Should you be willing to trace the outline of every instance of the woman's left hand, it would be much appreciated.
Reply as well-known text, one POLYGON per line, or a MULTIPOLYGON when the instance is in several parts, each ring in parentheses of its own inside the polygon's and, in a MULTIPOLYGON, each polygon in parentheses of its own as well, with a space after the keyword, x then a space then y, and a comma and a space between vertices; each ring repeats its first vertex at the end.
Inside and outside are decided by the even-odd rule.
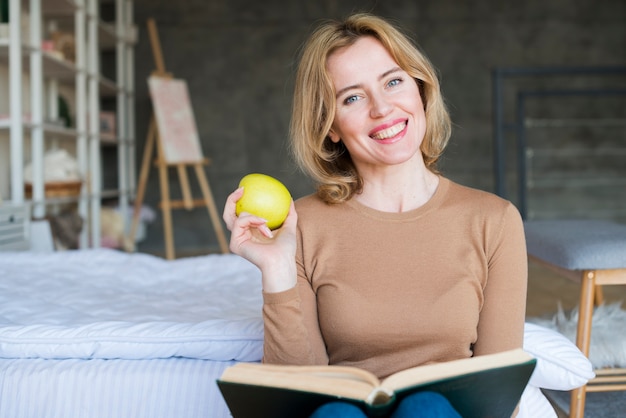
POLYGON ((241 256, 256 265, 261 271, 263 275, 263 289, 268 292, 275 292, 287 289, 296 285, 296 270, 295 263, 297 214, 292 200, 288 216, 280 228, 272 231, 268 228, 265 220, 244 211, 237 216, 235 211, 236 203, 243 194, 243 189, 239 188, 232 193, 227 199, 224 210, 223 217, 227 227, 231 231, 230 248, 232 252, 241 256))

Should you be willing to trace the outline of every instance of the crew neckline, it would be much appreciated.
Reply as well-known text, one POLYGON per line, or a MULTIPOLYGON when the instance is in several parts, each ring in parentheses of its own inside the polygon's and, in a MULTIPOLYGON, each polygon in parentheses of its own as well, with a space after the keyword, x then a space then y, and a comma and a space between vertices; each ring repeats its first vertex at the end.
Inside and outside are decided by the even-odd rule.
POLYGON ((388 212, 374 209, 361 203, 353 198, 346 202, 347 205, 360 213, 373 218, 381 220, 398 221, 404 221, 414 219, 423 216, 432 210, 440 206, 441 202, 446 194, 450 183, 448 179, 439 175, 439 180, 438 185, 434 193, 428 201, 421 206, 417 208, 402 212, 388 212))

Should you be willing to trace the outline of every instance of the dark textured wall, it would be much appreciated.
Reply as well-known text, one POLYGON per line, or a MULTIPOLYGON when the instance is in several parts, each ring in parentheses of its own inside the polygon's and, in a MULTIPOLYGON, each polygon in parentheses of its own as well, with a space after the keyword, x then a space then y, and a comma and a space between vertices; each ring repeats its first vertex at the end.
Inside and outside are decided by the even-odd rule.
MULTIPOLYGON (((240 178, 250 172, 262 172, 280 178, 296 197, 312 192, 310 184, 294 167, 287 150, 287 136, 296 50, 319 19, 341 17, 353 11, 371 11, 394 20, 414 38, 440 71, 444 93, 455 124, 453 136, 442 165, 446 175, 459 182, 487 190, 493 190, 491 72, 496 67, 626 66, 626 3, 622 0, 544 0, 510 1, 401 0, 373 1, 342 0, 268 1, 236 0, 189 0, 178 2, 158 0, 136 0, 134 16, 140 33, 135 58, 137 137, 137 163, 139 167, 151 111, 146 80, 155 67, 145 22, 150 16, 156 19, 166 66, 175 76, 188 82, 204 153, 213 160, 207 172, 220 213, 227 194, 235 189, 240 178)), ((216 250, 217 244, 206 209, 174 212, 175 241, 178 254, 216 250)), ((161 217, 149 226, 148 239, 140 245, 140 250, 158 252, 164 248, 161 217)), ((159 198, 158 175, 152 170, 145 202, 156 209, 159 198)), ((178 196, 179 187, 172 171, 172 196, 178 196)))

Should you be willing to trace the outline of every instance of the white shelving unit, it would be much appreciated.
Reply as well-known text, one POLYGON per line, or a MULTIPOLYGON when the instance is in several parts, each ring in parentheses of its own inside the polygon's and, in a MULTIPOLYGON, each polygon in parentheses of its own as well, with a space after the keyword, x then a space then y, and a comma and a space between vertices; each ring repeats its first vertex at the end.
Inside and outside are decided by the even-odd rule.
POLYGON ((78 212, 85 222, 80 247, 99 247, 101 238, 100 212, 103 198, 116 199, 123 212, 129 210, 131 198, 135 192, 134 159, 135 154, 134 119, 133 51, 136 40, 136 29, 133 23, 133 0, 9 0, 10 12, 7 37, 0 36, 0 88, 7 87, 9 95, 0 95, 0 156, 0 166, 10 167, 0 174, 0 191, 4 200, 16 205, 30 203, 32 219, 41 219, 58 204, 77 203, 78 212), (66 149, 76 159, 83 182, 80 195, 75 197, 54 198, 46 195, 44 177, 44 156, 46 151, 56 148, 66 149), (43 47, 50 27, 71 35, 74 53, 67 57, 43 47), (113 102, 116 131, 105 136, 101 132, 101 106, 104 99, 113 102), (103 51, 114 51, 116 73, 111 80, 102 75, 100 58, 103 51), (69 126, 60 125, 59 95, 69 102, 73 124, 69 126), (117 167, 102 167, 102 147, 114 147, 117 153, 117 167), (32 192, 29 202, 24 191, 24 166, 28 161, 32 166, 32 192), (106 190, 103 186, 103 170, 116 170, 117 186, 106 190), (100 17, 101 7, 113 7, 115 11, 114 22, 104 22, 100 17))

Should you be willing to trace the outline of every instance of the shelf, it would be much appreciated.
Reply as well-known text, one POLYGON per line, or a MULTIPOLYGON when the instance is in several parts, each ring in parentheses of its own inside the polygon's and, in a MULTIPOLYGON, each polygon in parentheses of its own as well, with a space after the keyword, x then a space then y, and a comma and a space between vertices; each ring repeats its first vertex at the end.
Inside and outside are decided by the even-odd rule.
MULTIPOLYGON (((66 82, 74 82, 75 77, 79 70, 73 62, 59 58, 48 52, 42 52, 43 70, 47 78, 52 78, 66 82)), ((30 65, 26 65, 25 68, 28 69, 30 65)))
POLYGON ((111 189, 109 190, 102 190, 99 197, 103 199, 105 199, 118 198, 121 194, 120 190, 115 189, 111 189))
POLYGON ((101 49, 106 50, 110 50, 115 48, 117 44, 118 38, 116 31, 115 25, 113 23, 103 22, 99 22, 99 42, 101 49))
POLYGON ((0 39, 0 66, 8 68, 1 85, 6 94, 1 95, 3 113, 16 112, 22 115, 16 127, 7 115, 0 115, 0 141, 9 141, 10 155, 0 155, 0 161, 10 163, 9 176, 1 179, 3 187, 10 193, 8 203, 19 204, 30 203, 32 217, 41 218, 51 211, 59 210, 59 204, 71 204, 85 221, 81 237, 81 248, 99 245, 101 237, 100 213, 102 202, 108 199, 116 199, 122 211, 128 211, 135 190, 133 113, 134 84, 132 68, 133 50, 137 37, 137 29, 132 20, 132 0, 10 0, 12 5, 21 6, 22 18, 16 23, 42 22, 41 32, 38 26, 21 29, 21 40, 12 39, 3 31, 4 38, 0 39), (45 171, 42 167, 46 151, 52 146, 57 146, 71 153, 80 168, 81 177, 86 179, 81 196, 55 196, 45 193, 45 171), (104 111, 117 113, 116 128, 109 134, 93 132, 87 127, 93 115, 104 111), (49 51, 50 44, 45 39, 49 30, 56 30, 75 39, 75 45, 65 49, 67 59, 55 51, 49 51), (67 128, 57 120, 66 109, 55 98, 65 96, 73 120, 82 121, 77 128, 67 128), (24 162, 28 159, 34 168, 31 191, 35 199, 24 191, 24 162), (33 123, 30 115, 54 121, 33 123), (102 171, 104 157, 109 158, 105 177, 102 171), (13 66, 21 68, 18 75, 8 69, 13 66), (104 10, 106 18, 114 21, 104 21, 100 15, 104 10), (32 35, 43 40, 32 42, 32 35))
MULTIPOLYGON (((65 84, 73 84, 76 76, 80 71, 73 62, 59 58, 49 52, 34 49, 23 44, 22 49, 22 68, 24 72, 30 71, 30 61, 29 57, 32 52, 40 52, 42 56, 42 69, 46 78, 53 78, 65 84)), ((0 64, 9 64, 9 39, 0 39, 0 64)))
MULTIPOLYGON (((44 122, 42 126, 44 133, 49 134, 53 134, 59 136, 70 138, 76 138, 78 135, 78 131, 74 129, 61 126, 48 122, 44 122)), ((10 119, 2 117, 0 120, 0 130, 6 130, 10 129, 10 119)), ((35 124, 28 121, 23 121, 22 126, 27 130, 31 130, 35 128, 35 124)))
POLYGON ((100 75, 99 78, 100 95, 103 97, 115 97, 120 89, 118 85, 115 81, 100 75))
MULTIPOLYGON (((43 0, 41 3, 42 13, 48 17, 66 16, 74 13, 80 7, 75 1, 69 0, 43 0)), ((28 1, 24 0, 21 2, 28 8, 28 1)))
MULTIPOLYGON (((49 52, 41 51, 42 55, 42 60, 43 72, 46 78, 53 78, 64 84, 73 85, 76 75, 81 72, 72 61, 60 59, 49 52)), ((107 97, 114 97, 122 90, 116 82, 101 75, 98 75, 100 87, 100 95, 107 97)), ((8 64, 9 51, 8 40, 0 39, 0 64, 8 64)), ((22 50, 23 52, 23 58, 22 69, 26 72, 30 70, 30 64, 29 55, 34 49, 24 46, 22 50)), ((132 91, 128 91, 127 94, 132 94, 132 91)))
MULTIPOLYGON (((78 136, 78 131, 72 128, 68 128, 52 124, 44 123, 43 128, 44 132, 48 134, 53 134, 59 136, 76 139, 78 136)), ((32 126, 26 125, 26 127, 32 129, 32 126)))
POLYGON ((102 146, 106 146, 109 147, 118 146, 121 142, 118 138, 112 135, 102 135, 101 133, 100 137, 100 141, 102 145, 102 146))
MULTIPOLYGON (((134 25, 126 28, 124 30, 127 34, 118 34, 117 31, 115 22, 108 22, 100 20, 98 23, 98 42, 100 50, 105 51, 114 50, 116 47, 119 40, 128 44, 132 44, 136 43, 136 28, 134 25)), ((75 23, 72 16, 56 16, 54 18, 57 22, 59 28, 67 32, 73 32, 75 23)))
MULTIPOLYGON (((93 16, 87 12, 84 16, 88 19, 98 19, 97 23, 98 31, 98 47, 102 50, 112 50, 117 46, 118 40, 130 44, 136 44, 137 30, 135 25, 131 22, 122 22, 122 29, 121 33, 117 33, 117 24, 115 21, 109 22, 93 16)), ((81 9, 71 1, 67 0, 42 0, 43 15, 48 22, 54 20, 59 30, 70 33, 75 33, 75 26, 74 11, 81 9)))
POLYGON ((61 204, 77 203, 78 201, 86 199, 79 196, 66 196, 64 197, 47 197, 43 200, 27 200, 25 201, 31 205, 36 204, 43 204, 47 206, 51 206, 61 204))
POLYGON ((10 175, 2 179, 3 192, 10 195, 5 201, 15 204, 30 203, 32 217, 41 218, 51 211, 59 209, 54 205, 70 203, 85 222, 80 241, 81 248, 99 246, 101 235, 100 213, 103 200, 116 199, 122 211, 128 210, 135 190, 134 142, 134 84, 132 68, 133 50, 137 37, 137 29, 132 20, 132 0, 123 0, 113 3, 106 0, 9 0, 14 10, 21 7, 22 17, 15 23, 26 22, 37 27, 26 28, 20 35, 21 39, 11 39, 4 30, 0 39, 0 66, 8 68, 0 81, 0 88, 4 92, 14 79, 20 88, 16 95, 0 94, 2 113, 0 117, 0 141, 7 141, 1 145, 10 151, 0 157, 0 164, 7 162, 10 166, 10 175), (42 184, 45 172, 45 154, 54 147, 68 151, 80 168, 81 177, 85 179, 81 195, 57 196, 48 194, 42 184), (75 38, 64 51, 70 60, 49 49, 45 37, 53 29, 75 38), (117 113, 115 129, 103 129, 102 118, 97 126, 89 127, 94 115, 102 115, 104 111, 117 113), (24 163, 29 160, 33 168, 35 181, 28 196, 22 185, 24 177, 24 163), (79 128, 66 128, 63 123, 56 122, 66 111, 66 106, 79 128), (15 127, 7 114, 12 109, 18 109, 20 121, 15 127), (100 15, 104 3, 114 9, 107 8, 104 16, 115 21, 104 21, 100 15), (30 115, 54 121, 34 123, 30 115), (41 41, 30 42, 31 36, 42 37, 41 41), (10 73, 13 68, 19 68, 19 74, 10 73), (57 100, 61 95, 65 98, 65 103, 57 100), (105 167, 104 158, 111 159, 105 167))
MULTIPOLYGON (((42 126, 45 136, 54 136, 54 139, 64 139, 77 140, 79 133, 76 129, 60 126, 50 123, 44 123, 42 126)), ((111 147, 122 145, 129 145, 133 143, 132 140, 119 138, 114 135, 104 134, 100 134, 99 139, 102 146, 111 147)), ((0 119, 0 131, 6 130, 10 129, 10 120, 2 118, 4 119, 0 119)), ((36 126, 32 123, 26 121, 21 124, 25 130, 31 130, 36 126)))

